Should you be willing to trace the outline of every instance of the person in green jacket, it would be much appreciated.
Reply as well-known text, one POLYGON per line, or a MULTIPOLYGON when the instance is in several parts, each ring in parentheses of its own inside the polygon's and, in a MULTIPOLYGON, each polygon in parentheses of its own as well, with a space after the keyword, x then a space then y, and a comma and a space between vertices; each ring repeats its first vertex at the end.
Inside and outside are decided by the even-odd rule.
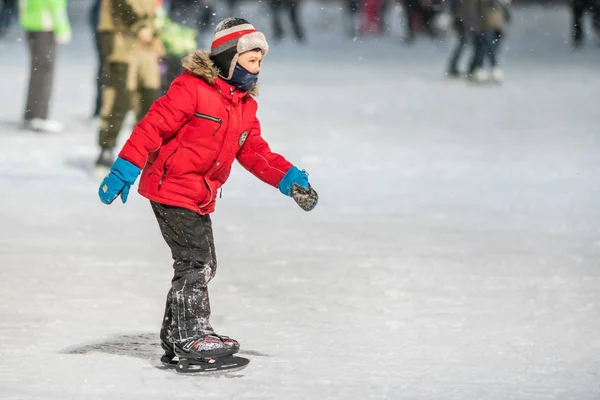
POLYGON ((20 25, 27 32, 27 41, 30 54, 30 74, 26 106, 25 108, 23 128, 40 132, 57 132, 62 130, 62 125, 58 122, 48 119, 50 101, 52 90, 57 43, 68 43, 71 38, 71 28, 67 14, 67 0, 19 0, 19 8, 20 25))
POLYGON ((184 72, 184 68, 182 64, 182 58, 197 49, 197 38, 198 32, 197 30, 175 22, 166 15, 166 10, 161 6, 157 11, 155 23, 158 33, 158 37, 161 41, 165 49, 165 54, 161 60, 161 91, 164 96, 170 85, 175 78, 184 72))

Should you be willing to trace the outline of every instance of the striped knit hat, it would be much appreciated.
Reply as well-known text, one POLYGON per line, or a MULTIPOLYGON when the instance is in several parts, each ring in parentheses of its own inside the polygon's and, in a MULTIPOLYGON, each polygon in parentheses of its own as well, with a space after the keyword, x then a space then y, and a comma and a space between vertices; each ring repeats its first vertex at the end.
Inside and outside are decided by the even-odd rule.
POLYGON ((214 37, 211 48, 210 57, 213 62, 220 71, 220 76, 225 79, 231 79, 239 54, 252 50, 260 49, 264 56, 269 52, 269 46, 264 34, 257 31, 247 20, 240 18, 227 18, 219 23, 216 28, 214 37))

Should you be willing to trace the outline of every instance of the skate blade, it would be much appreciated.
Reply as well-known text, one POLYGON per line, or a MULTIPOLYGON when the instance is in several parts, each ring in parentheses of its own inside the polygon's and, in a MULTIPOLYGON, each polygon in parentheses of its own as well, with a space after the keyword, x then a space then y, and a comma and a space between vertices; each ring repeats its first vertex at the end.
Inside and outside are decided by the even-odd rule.
MULTIPOLYGON (((175 368, 178 373, 185 374, 204 374, 232 372, 243 370, 249 364, 250 360, 242 357, 230 356, 222 356, 224 357, 212 358, 201 360, 180 359, 175 368)), ((169 362, 169 365, 173 365, 173 362, 169 362)))
POLYGON ((165 355, 163 355, 160 360, 162 364, 165 368, 174 368, 177 366, 178 362, 179 361, 174 358, 176 357, 172 357, 165 355))
POLYGON ((240 366, 223 369, 205 370, 191 370, 183 371, 176 369, 176 373, 188 376, 212 376, 221 375, 225 374, 238 372, 244 370, 249 365, 240 366))

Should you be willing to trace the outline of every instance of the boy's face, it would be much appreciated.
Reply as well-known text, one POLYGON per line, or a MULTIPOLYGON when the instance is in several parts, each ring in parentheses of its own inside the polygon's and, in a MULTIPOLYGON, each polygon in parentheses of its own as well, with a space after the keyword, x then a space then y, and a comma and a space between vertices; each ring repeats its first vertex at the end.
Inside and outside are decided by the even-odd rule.
POLYGON ((242 53, 238 57, 237 63, 249 72, 257 75, 260 71, 263 56, 261 50, 253 50, 242 53))

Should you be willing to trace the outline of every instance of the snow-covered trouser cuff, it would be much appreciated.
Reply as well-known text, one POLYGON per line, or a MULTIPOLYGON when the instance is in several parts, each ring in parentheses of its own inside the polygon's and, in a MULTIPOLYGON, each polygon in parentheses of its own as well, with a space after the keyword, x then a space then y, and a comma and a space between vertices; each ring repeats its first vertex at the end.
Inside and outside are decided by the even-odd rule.
POLYGON ((209 322, 210 314, 210 305, 207 285, 216 273, 217 264, 211 220, 209 215, 202 215, 186 209, 152 202, 152 206, 164 239, 170 248, 174 262, 174 274, 167 298, 161 333, 161 339, 170 343, 181 342, 194 338, 198 338, 214 332, 209 322))

